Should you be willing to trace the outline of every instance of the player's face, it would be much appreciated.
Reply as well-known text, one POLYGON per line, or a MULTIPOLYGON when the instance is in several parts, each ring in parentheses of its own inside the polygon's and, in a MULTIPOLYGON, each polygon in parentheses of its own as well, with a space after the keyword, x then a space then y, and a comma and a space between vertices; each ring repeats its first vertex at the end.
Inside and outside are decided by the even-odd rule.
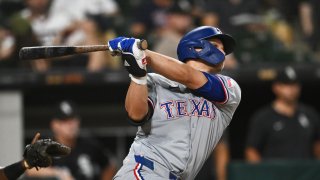
MULTIPOLYGON (((213 65, 201 60, 196 60, 198 61, 187 61, 187 65, 188 64, 197 69, 201 71, 213 73, 219 73, 224 67, 224 63, 226 62, 222 61, 221 63, 214 65, 213 65)), ((219 50, 225 55, 224 48, 223 44, 221 40, 216 38, 211 38, 213 39, 209 39, 210 44, 211 43, 219 50)), ((201 51, 201 49, 196 49, 196 51, 201 51)))
MULTIPOLYGON (((225 55, 224 47, 222 41, 220 39, 214 38, 209 40, 210 42, 211 43, 219 50, 225 55)), ((225 62, 223 60, 222 62, 213 66, 215 68, 213 69, 216 73, 217 72, 223 71, 222 70, 224 67, 225 62)))
POLYGON ((52 127, 55 135, 56 135, 63 138, 69 139, 73 139, 77 137, 78 136, 80 123, 78 119, 76 118, 68 118, 70 119, 60 120, 54 120, 53 123, 52 127))
POLYGON ((216 38, 213 38, 209 40, 211 44, 212 44, 225 55, 224 47, 222 41, 221 40, 216 38))
POLYGON ((280 99, 288 103, 293 103, 297 102, 300 95, 301 88, 299 84, 297 83, 292 83, 288 84, 284 83, 275 83, 273 86, 273 91, 278 99, 280 99))

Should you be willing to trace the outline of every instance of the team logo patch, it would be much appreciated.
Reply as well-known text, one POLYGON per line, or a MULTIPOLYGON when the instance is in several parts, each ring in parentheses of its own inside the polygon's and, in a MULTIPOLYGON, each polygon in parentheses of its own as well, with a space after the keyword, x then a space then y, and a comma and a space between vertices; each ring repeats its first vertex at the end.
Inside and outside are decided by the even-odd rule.
POLYGON ((142 63, 143 65, 147 64, 147 58, 146 57, 142 59, 142 63))
POLYGON ((212 119, 215 117, 215 110, 211 102, 206 100, 207 99, 200 98, 202 99, 189 99, 189 101, 179 100, 173 100, 160 103, 160 109, 162 109, 165 113, 167 117, 167 119, 173 119, 178 117, 187 116, 206 117, 212 119))
POLYGON ((234 85, 233 81, 232 83, 233 80, 229 78, 227 80, 227 84, 229 88, 233 87, 234 85))

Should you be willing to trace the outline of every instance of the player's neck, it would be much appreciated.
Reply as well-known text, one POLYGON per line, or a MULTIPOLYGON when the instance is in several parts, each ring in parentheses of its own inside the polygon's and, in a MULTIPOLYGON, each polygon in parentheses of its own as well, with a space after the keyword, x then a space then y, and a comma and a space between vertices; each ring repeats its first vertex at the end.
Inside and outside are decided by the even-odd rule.
POLYGON ((293 103, 286 102, 282 100, 277 99, 277 100, 274 101, 273 106, 274 110, 281 114, 289 117, 293 117, 296 111, 297 103, 295 102, 291 102, 293 103))

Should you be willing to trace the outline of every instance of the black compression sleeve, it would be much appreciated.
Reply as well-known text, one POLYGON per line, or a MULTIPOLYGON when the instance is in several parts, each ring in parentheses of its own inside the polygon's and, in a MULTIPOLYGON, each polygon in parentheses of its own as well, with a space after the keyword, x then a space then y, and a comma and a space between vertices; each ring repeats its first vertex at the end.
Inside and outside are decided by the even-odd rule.
POLYGON ((11 165, 7 166, 3 169, 6 176, 8 180, 15 180, 19 178, 25 171, 25 169, 23 165, 22 161, 20 161, 11 165))

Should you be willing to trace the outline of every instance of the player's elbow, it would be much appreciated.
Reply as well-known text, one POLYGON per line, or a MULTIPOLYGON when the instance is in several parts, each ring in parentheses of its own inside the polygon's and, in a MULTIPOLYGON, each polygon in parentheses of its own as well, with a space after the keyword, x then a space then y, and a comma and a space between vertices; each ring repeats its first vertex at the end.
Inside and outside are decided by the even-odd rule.
POLYGON ((143 119, 146 115, 147 114, 142 115, 144 114, 132 114, 128 113, 128 117, 133 121, 135 122, 139 122, 143 120, 143 119))
POLYGON ((148 112, 148 109, 146 108, 142 108, 142 107, 140 108, 126 108, 128 116, 130 119, 136 122, 138 122, 142 121, 144 117, 145 117, 148 112))

